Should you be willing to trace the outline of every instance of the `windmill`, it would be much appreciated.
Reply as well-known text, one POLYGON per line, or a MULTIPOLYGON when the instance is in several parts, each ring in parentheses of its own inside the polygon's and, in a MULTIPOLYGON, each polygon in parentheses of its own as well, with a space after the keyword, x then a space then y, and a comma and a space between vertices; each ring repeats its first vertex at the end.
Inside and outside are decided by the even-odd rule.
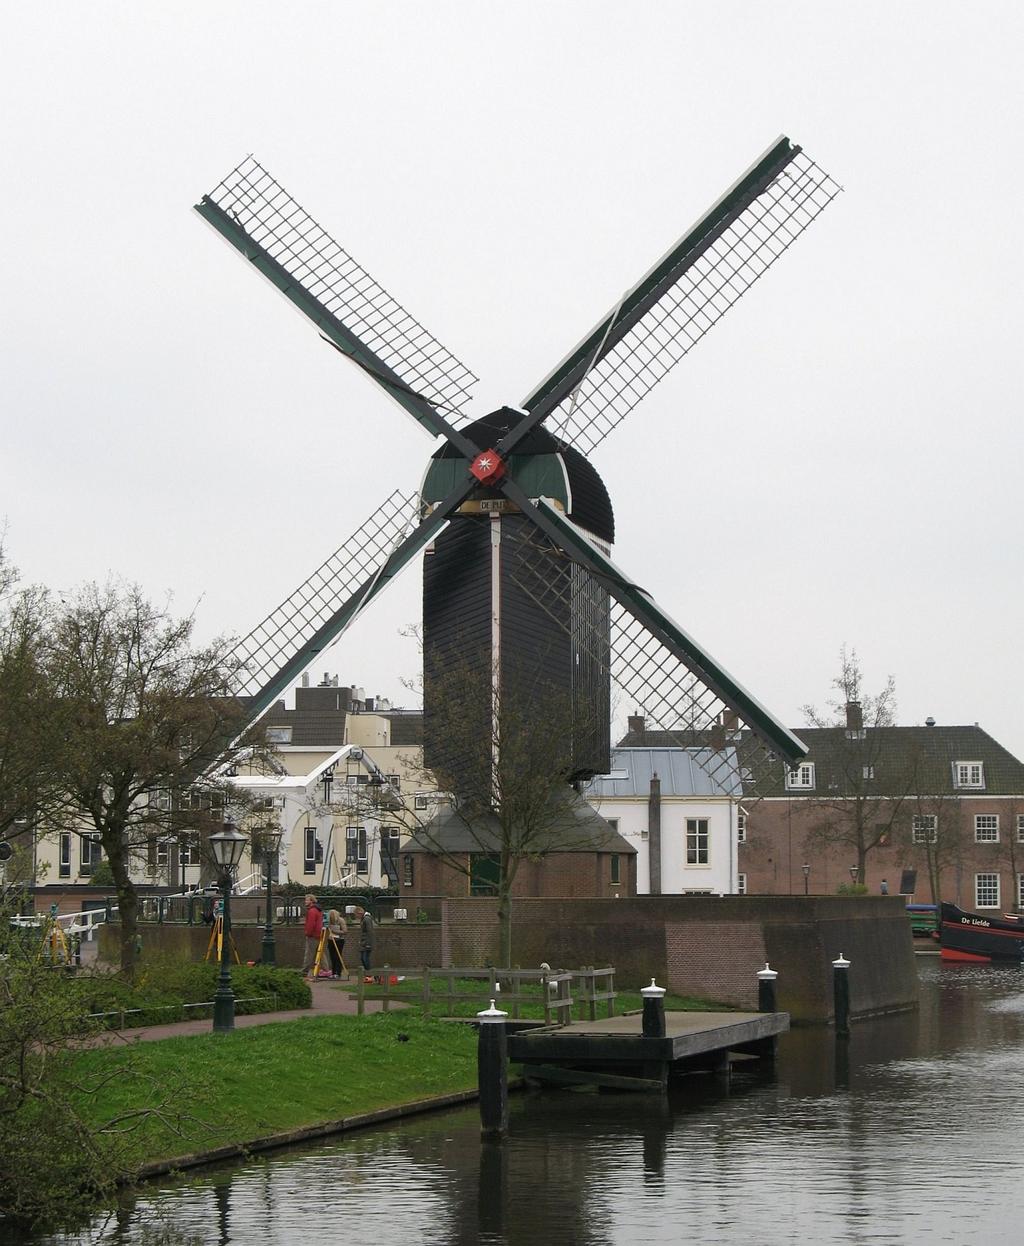
MULTIPOLYGON (((419 492, 395 492, 339 549, 240 643, 237 651, 254 717, 259 717, 417 555, 424 551, 425 698, 429 709, 429 674, 468 648, 488 661, 489 693, 467 711, 484 731, 505 687, 538 679, 568 694, 574 706, 597 706, 573 741, 574 779, 608 769, 611 681, 649 720, 703 747, 701 757, 712 776, 753 785, 776 756, 793 765, 807 749, 662 609, 648 592, 612 562, 613 514, 608 495, 588 456, 825 208, 841 188, 784 136, 774 143, 521 403, 470 421, 465 411, 476 378, 349 255, 255 159, 248 157, 196 206, 196 211, 309 319, 327 342, 358 365, 428 433, 441 440, 419 492)), ((424 757, 428 767, 445 742, 430 737, 428 712, 424 757)))

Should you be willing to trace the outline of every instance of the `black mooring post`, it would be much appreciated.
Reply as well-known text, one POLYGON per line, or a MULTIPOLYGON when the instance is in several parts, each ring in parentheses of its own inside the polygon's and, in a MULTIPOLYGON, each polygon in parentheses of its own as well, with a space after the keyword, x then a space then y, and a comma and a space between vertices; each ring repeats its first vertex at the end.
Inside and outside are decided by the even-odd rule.
POLYGON ((850 1014, 849 973, 850 962, 841 955, 833 962, 833 970, 835 1029, 837 1038, 848 1038, 850 1033, 849 1026, 850 1014))
POLYGON ((508 1131, 508 1102, 506 1012, 497 1009, 492 998, 489 1009, 478 1013, 478 1087, 482 1138, 495 1139, 504 1137, 508 1131))
POLYGON ((757 973, 758 987, 758 1012, 773 1013, 777 1011, 777 997, 776 984, 778 973, 772 970, 767 961, 763 969, 757 973))
POLYGON ((666 1034, 664 1002, 665 989, 657 986, 653 977, 649 986, 642 989, 641 994, 643 1001, 642 1033, 645 1038, 664 1038, 666 1034))

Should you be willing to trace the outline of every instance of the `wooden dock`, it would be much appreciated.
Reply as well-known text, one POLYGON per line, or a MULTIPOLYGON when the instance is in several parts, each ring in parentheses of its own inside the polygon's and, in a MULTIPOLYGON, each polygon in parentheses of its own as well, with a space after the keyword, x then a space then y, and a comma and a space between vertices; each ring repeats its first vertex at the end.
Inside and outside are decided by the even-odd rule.
POLYGON ((777 1036, 790 1028, 788 1013, 716 1012, 665 1012, 665 1037, 645 1037, 641 1031, 641 1017, 634 1015, 526 1029, 508 1035, 508 1059, 522 1065, 527 1080, 564 1084, 593 1084, 619 1089, 664 1092, 671 1077, 701 1069, 727 1077, 732 1055, 774 1059, 777 1036))

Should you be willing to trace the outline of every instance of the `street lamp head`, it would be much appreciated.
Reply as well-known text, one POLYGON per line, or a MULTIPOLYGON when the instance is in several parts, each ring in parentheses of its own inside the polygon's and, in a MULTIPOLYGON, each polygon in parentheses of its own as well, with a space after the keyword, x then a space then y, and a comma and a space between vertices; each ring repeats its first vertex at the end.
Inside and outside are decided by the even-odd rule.
POLYGON ((210 846, 216 863, 222 873, 229 874, 235 870, 241 861, 242 854, 248 842, 248 838, 244 835, 231 823, 224 822, 222 829, 209 837, 210 846))
POLYGON ((808 877, 811 870, 811 865, 808 863, 804 863, 801 868, 805 878, 808 877))
POLYGON ((855 865, 850 867, 850 872, 851 878, 854 884, 856 884, 858 877, 859 871, 859 867, 855 865))
POLYGON ((260 834, 265 854, 272 860, 277 857, 283 835, 283 830, 279 823, 269 823, 261 829, 260 834))

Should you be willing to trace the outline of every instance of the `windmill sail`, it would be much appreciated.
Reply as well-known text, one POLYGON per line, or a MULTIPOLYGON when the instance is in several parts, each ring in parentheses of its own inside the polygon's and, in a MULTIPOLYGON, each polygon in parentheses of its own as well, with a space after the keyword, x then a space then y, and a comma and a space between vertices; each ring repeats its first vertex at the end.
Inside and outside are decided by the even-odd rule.
POLYGON ((674 246, 522 404, 527 410, 548 412, 549 428, 582 452, 587 454, 621 421, 779 257, 842 189, 797 147, 784 137, 747 171, 704 217, 674 246))
POLYGON ((196 211, 280 289, 338 348, 358 361, 414 418, 433 434, 446 431, 438 412, 457 410, 468 401, 476 376, 449 351, 330 236, 254 158, 248 157, 196 206, 196 211))
POLYGON ((513 482, 505 490, 535 522, 538 530, 525 551, 518 550, 513 572, 518 582, 553 619, 569 618, 564 602, 555 599, 559 584, 571 584, 573 592, 583 591, 577 583, 553 573, 554 565, 568 558, 593 580, 589 592, 593 597, 595 583, 611 597, 611 677, 634 705, 643 710, 654 726, 678 733, 680 741, 706 750, 700 762, 712 777, 727 785, 734 780, 738 764, 747 791, 764 778, 777 755, 792 763, 805 755, 806 747, 633 582, 579 529, 543 497, 535 507, 513 482))
POLYGON ((238 694, 252 698, 252 710, 255 715, 267 708, 314 658, 317 653, 335 640, 373 595, 381 571, 393 551, 403 541, 418 515, 418 496, 395 491, 374 514, 235 647, 233 656, 240 665, 238 694), (339 611, 350 602, 352 607, 347 618, 339 619, 339 611))

